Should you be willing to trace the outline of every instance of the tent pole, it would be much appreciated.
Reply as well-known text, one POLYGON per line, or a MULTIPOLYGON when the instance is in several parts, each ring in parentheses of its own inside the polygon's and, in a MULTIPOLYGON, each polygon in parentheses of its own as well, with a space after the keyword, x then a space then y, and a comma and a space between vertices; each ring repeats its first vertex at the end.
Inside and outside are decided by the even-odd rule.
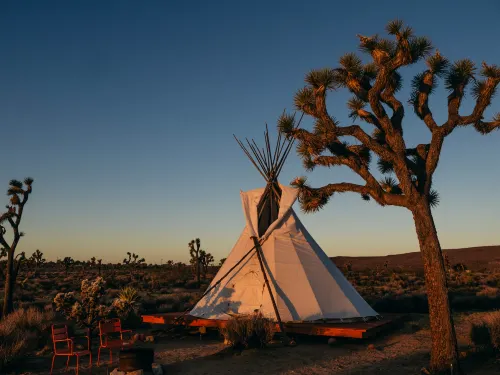
POLYGON ((264 266, 262 256, 263 258, 261 245, 256 237, 252 237, 258 257, 259 263, 260 263, 260 267, 264 277, 265 283, 267 287, 273 306, 278 322, 280 329, 281 333, 283 334, 285 338, 287 337, 284 326, 281 319, 277 306, 276 302, 274 298, 266 272, 264 266))

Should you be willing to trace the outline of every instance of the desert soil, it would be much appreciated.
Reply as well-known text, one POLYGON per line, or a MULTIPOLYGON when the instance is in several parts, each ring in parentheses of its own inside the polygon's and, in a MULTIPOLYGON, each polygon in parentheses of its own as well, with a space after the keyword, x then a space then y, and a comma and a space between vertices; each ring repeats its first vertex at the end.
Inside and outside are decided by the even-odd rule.
MULTIPOLYGON (((221 375, 230 374, 330 374, 345 375, 420 374, 422 368, 426 366, 429 358, 430 338, 426 317, 415 315, 402 328, 388 333, 384 336, 369 341, 361 340, 339 340, 331 346, 327 344, 327 338, 298 338, 298 346, 292 347, 275 346, 259 350, 254 349, 236 353, 228 353, 220 339, 216 336, 200 338, 196 335, 179 338, 170 338, 158 337, 154 345, 156 362, 163 364, 164 374, 188 374, 192 375, 217 374, 221 375)), ((463 367, 468 375, 491 375, 500 373, 500 361, 491 357, 486 359, 473 352, 470 348, 468 337, 468 316, 461 315, 456 317, 456 328, 461 351, 463 367)), ((28 358, 15 373, 32 374, 49 374, 51 353, 43 356, 28 358)), ((112 366, 105 364, 92 368, 92 374, 107 374, 118 365, 116 360, 112 366)), ((64 374, 64 359, 58 358, 55 374, 64 374)), ((82 374, 88 373, 87 358, 83 358, 82 374)))

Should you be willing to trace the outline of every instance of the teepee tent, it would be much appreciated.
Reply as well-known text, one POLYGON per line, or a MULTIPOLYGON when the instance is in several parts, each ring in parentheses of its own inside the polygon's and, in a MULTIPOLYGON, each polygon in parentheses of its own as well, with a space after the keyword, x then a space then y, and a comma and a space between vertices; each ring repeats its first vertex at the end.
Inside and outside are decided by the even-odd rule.
POLYGON ((253 158, 243 143, 237 140, 239 144, 267 182, 266 187, 241 193, 241 197, 246 226, 233 249, 202 298, 190 312, 190 315, 206 319, 227 320, 232 316, 250 314, 260 311, 264 316, 277 320, 280 325, 284 322, 325 320, 332 321, 349 321, 374 317, 378 315, 358 293, 314 240, 299 219, 292 207, 297 198, 297 189, 279 184, 277 178, 293 142, 279 136, 274 155, 271 151, 267 129, 265 136, 266 148, 260 150, 253 140, 247 142, 254 156, 253 158))

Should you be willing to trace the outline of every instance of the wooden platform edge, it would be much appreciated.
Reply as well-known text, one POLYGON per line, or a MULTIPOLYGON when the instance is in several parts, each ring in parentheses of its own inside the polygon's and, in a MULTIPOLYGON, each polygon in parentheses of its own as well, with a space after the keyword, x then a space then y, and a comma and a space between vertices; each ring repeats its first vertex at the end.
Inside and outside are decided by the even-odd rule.
MULTIPOLYGON (((384 331, 386 331, 400 324, 406 319, 406 315, 391 315, 389 316, 384 316, 379 320, 367 322, 349 323, 334 323, 330 324, 326 323, 307 323, 289 322, 284 324, 287 333, 319 336, 338 337, 362 339, 372 338, 384 331)), ((184 321, 177 323, 179 324, 191 327, 220 328, 224 327, 227 321, 204 319, 194 317, 187 315, 184 321)), ((175 323, 175 319, 181 314, 171 313, 169 314, 152 314, 142 315, 142 321, 145 323, 167 325, 171 325, 175 323)), ((280 331, 278 324, 276 324, 276 332, 280 331)))

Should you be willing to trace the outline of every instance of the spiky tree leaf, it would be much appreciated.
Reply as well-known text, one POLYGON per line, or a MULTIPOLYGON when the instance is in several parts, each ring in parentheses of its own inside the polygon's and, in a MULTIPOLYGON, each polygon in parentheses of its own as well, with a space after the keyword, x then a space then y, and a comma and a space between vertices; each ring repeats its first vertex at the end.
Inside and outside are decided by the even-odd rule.
POLYGON ((34 179, 30 177, 28 177, 24 179, 24 184, 28 186, 31 186, 34 181, 34 179))
POLYGON ((315 162, 313 161, 311 157, 305 157, 307 158, 303 158, 303 166, 305 170, 309 172, 313 171, 316 166, 315 162))
POLYGON ((434 208, 435 207, 437 207, 440 201, 440 198, 438 193, 436 190, 432 189, 430 192, 428 197, 429 205, 434 208))
POLYGON ((481 95, 486 87, 486 82, 483 80, 479 80, 475 81, 473 86, 471 90, 473 97, 477 100, 481 95))
POLYGON ((325 89, 330 90, 335 89, 336 87, 335 70, 328 68, 322 68, 324 69, 314 70, 310 72, 310 73, 306 75, 305 81, 314 88, 316 89, 323 86, 325 89))
POLYGON ((476 69, 474 64, 471 60, 467 59, 463 59, 457 61, 451 66, 446 75, 445 80, 445 86, 448 91, 453 91, 459 88, 459 86, 464 86, 468 84, 471 78, 472 80, 476 69))
POLYGON ((403 82, 402 77, 397 71, 393 72, 389 78, 388 82, 388 86, 395 92, 398 92, 402 87, 403 82))
POLYGON ((289 134, 295 127, 295 116, 284 113, 279 118, 277 122, 277 126, 280 132, 284 133, 285 134, 289 134))
POLYGON ((399 34, 403 26, 403 21, 399 19, 397 19, 390 21, 386 26, 386 30, 388 34, 392 35, 396 35, 399 34))
POLYGON ((14 180, 10 180, 9 185, 14 188, 22 188, 23 186, 22 182, 12 179, 14 180))
POLYGON ((409 43, 411 59, 411 63, 415 63, 422 58, 429 55, 433 49, 432 44, 428 38, 424 37, 416 37, 411 39, 409 43))
POLYGON ((342 67, 351 75, 357 77, 361 77, 361 76, 363 72, 363 65, 361 59, 354 53, 347 53, 340 58, 339 62, 342 67))
POLYGON ((297 110, 307 112, 305 113, 311 114, 314 112, 315 104, 315 96, 313 90, 309 87, 304 87, 297 92, 294 97, 294 105, 297 110))
POLYGON ((372 62, 364 65, 363 70, 364 75, 370 79, 371 80, 375 79, 377 75, 378 71, 378 69, 377 65, 372 62))
POLYGON ((352 97, 347 103, 347 107, 351 110, 349 114, 349 117, 354 119, 355 121, 358 117, 358 112, 363 109, 366 105, 366 103, 362 100, 357 97, 352 97))
POLYGON ((437 49, 435 54, 428 57, 426 61, 426 63, 430 71, 435 75, 439 77, 446 73, 446 71, 449 66, 449 60, 440 54, 438 50, 437 49))
POLYGON ((394 168, 393 164, 389 162, 382 159, 378 159, 377 162, 377 166, 380 173, 385 174, 394 172, 394 168))
POLYGON ((7 194, 8 195, 10 196, 20 194, 24 194, 24 190, 21 188, 16 186, 12 186, 8 189, 7 194))
POLYGON ((327 145, 328 150, 334 155, 337 156, 341 156, 346 157, 350 155, 351 153, 348 148, 349 147, 349 143, 345 141, 343 142, 333 142, 327 145))
POLYGON ((496 65, 488 65, 484 62, 483 61, 481 70, 480 74, 484 76, 490 78, 496 79, 500 79, 500 67, 496 65))

